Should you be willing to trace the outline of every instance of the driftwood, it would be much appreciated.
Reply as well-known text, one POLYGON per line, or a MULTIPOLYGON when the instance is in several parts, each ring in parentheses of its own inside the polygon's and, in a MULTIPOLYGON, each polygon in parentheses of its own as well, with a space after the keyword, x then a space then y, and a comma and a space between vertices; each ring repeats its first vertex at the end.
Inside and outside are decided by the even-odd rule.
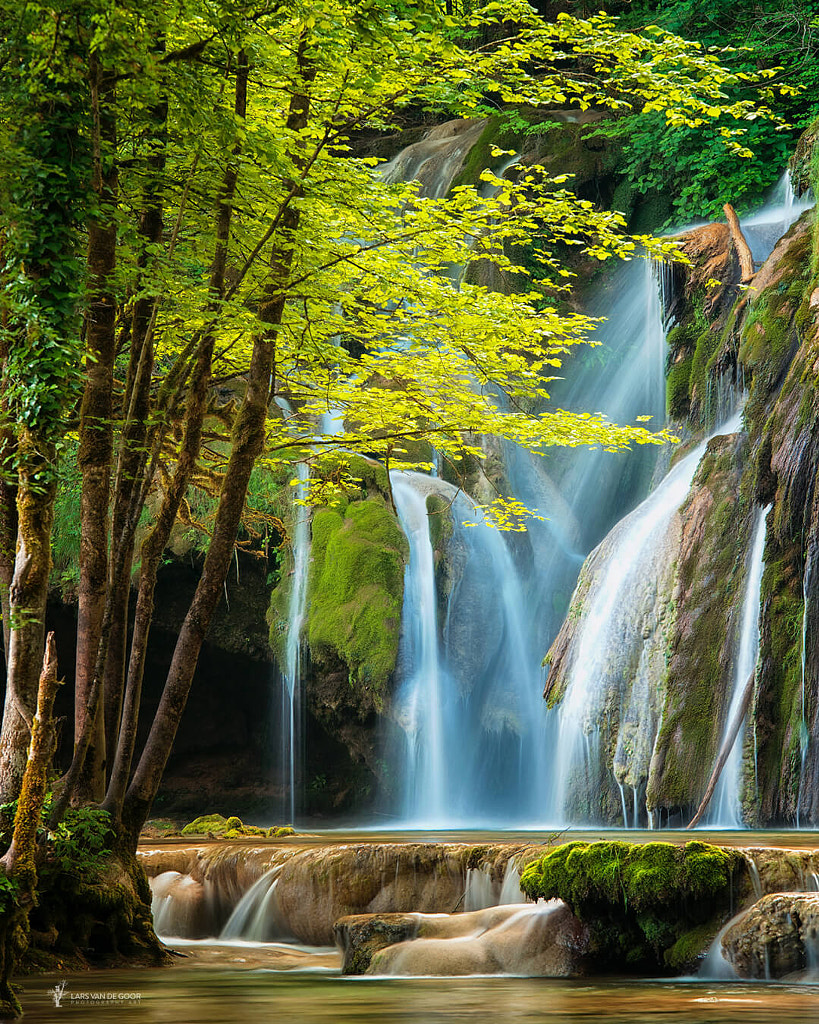
POLYGON ((745 685, 739 708, 721 749, 704 795, 695 815, 685 828, 690 829, 696 827, 700 821, 712 797, 722 771, 735 742, 741 725, 747 712, 754 686, 755 672, 752 672, 745 685))
POLYGON ((747 283, 752 279, 755 273, 754 260, 749 246, 741 229, 740 224, 734 209, 730 203, 726 203, 723 208, 731 232, 731 236, 740 266, 742 283, 747 283))

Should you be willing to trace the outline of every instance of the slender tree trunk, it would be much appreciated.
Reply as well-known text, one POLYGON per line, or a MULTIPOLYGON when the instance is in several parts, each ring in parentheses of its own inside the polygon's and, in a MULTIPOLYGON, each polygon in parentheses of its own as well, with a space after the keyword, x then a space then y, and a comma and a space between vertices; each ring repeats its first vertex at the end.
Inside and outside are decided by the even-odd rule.
MULTIPOLYGON (((161 559, 200 453, 202 429, 206 413, 215 338, 213 331, 208 331, 200 343, 190 383, 182 445, 173 476, 165 491, 161 508, 154 527, 142 546, 140 577, 126 688, 115 758, 104 806, 118 819, 129 778, 135 743, 149 633, 153 616, 156 581, 161 559)), ((211 301, 208 312, 216 314, 223 294, 234 199, 238 176, 238 163, 235 159, 228 162, 217 206, 216 243, 210 278, 211 301)), ((245 53, 239 53, 237 70, 234 111, 238 118, 246 117, 248 65, 245 53)), ((239 156, 238 144, 232 156, 239 156)))
MULTIPOLYGON (((79 461, 82 478, 80 522, 80 567, 75 682, 75 743, 82 735, 89 712, 89 697, 99 650, 108 579, 108 513, 113 446, 112 415, 113 372, 116 349, 116 303, 111 286, 116 267, 117 227, 115 213, 118 186, 115 160, 116 130, 111 110, 114 102, 113 79, 106 77, 95 50, 89 56, 90 87, 94 122, 93 138, 94 166, 93 186, 99 208, 88 229, 88 266, 91 294, 87 323, 86 381, 81 410, 79 461)), ((83 774, 72 798, 81 803, 103 799, 105 780, 105 736, 103 715, 97 711, 83 774)))
MULTIPOLYGON (((3 623, 4 660, 7 666, 10 654, 10 589, 13 576, 17 533, 17 513, 16 506, 17 494, 15 465, 16 439, 13 427, 7 420, 8 409, 6 400, 0 396, 0 611, 3 623)), ((8 352, 8 339, 4 332, 0 344, 0 394, 5 393, 6 363, 8 352)), ((4 309, 0 318, 5 333, 10 327, 8 311, 4 309)), ((7 284, 4 276, 2 282, 3 288, 7 284)))
POLYGON ((25 768, 31 720, 34 714, 43 652, 45 615, 50 565, 50 547, 55 493, 54 452, 53 443, 22 428, 18 446, 18 491, 17 495, 18 535, 14 572, 10 590, 10 651, 2 730, 0 734, 0 802, 10 802, 18 798, 25 768))
POLYGON ((22 1010, 10 983, 15 964, 24 950, 27 940, 29 911, 36 902, 37 877, 36 862, 37 837, 48 780, 48 772, 56 746, 56 737, 53 718, 53 707, 59 685, 54 634, 48 634, 38 686, 36 714, 31 723, 31 739, 15 818, 11 845, 0 862, 3 872, 17 884, 17 905, 7 911, 0 921, 0 1016, 21 1016, 22 1010))
POLYGON ((752 279, 755 273, 754 260, 749 246, 741 229, 739 221, 734 208, 730 203, 726 203, 723 208, 730 228, 732 240, 736 251, 741 273, 741 282, 746 283, 752 279))
MULTIPOLYGON (((275 344, 287 300, 287 285, 294 256, 295 234, 299 225, 299 210, 290 202, 281 220, 282 242, 272 250, 270 272, 258 312, 263 331, 255 340, 245 394, 233 427, 231 453, 223 481, 211 541, 197 588, 178 637, 164 689, 146 744, 123 802, 119 829, 121 840, 135 849, 140 831, 155 798, 184 710, 201 648, 219 601, 232 558, 252 469, 263 448, 266 418, 275 367, 275 344)), ((287 125, 294 132, 306 127, 310 111, 309 86, 316 74, 306 55, 306 37, 301 38, 297 55, 298 83, 291 100, 287 125)))
MULTIPOLYGON (((141 491, 147 462, 145 451, 150 409, 150 386, 154 363, 152 324, 156 300, 144 295, 135 301, 132 317, 130 358, 124 399, 123 424, 117 468, 112 523, 112 544, 109 592, 113 606, 104 673, 104 716, 109 772, 112 765, 120 726, 126 661, 130 588, 137 517, 133 512, 134 499, 141 491), (123 567, 118 573, 113 570, 118 565, 123 567)), ((161 100, 152 111, 152 119, 156 127, 156 150, 148 159, 147 176, 139 231, 146 248, 140 258, 140 269, 143 273, 151 262, 150 248, 161 242, 164 226, 163 215, 162 182, 166 160, 166 125, 168 109, 167 100, 161 100)))
POLYGON ((738 710, 726 736, 705 791, 703 798, 694 816, 686 827, 688 829, 694 828, 698 825, 710 802, 726 762, 736 741, 742 723, 746 715, 753 691, 756 671, 752 671, 745 685, 738 710))

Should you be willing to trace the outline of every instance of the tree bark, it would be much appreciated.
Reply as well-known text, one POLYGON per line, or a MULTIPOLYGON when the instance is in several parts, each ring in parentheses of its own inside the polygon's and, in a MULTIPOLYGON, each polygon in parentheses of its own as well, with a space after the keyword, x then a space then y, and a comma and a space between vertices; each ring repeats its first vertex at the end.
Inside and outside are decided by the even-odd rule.
MULTIPOLYGON (((98 656, 108 579, 108 514, 113 447, 112 413, 113 371, 116 352, 116 301, 112 291, 112 279, 116 269, 117 224, 115 215, 118 185, 115 159, 116 129, 111 111, 114 100, 113 78, 106 76, 96 51, 89 55, 89 71, 93 118, 93 187, 97 204, 97 216, 89 222, 87 261, 91 293, 86 332, 85 386, 81 408, 79 462, 82 479, 80 521, 80 544, 75 692, 75 744, 83 733, 89 709, 89 697, 98 656)), ((105 781, 105 732, 103 715, 97 711, 83 772, 73 799, 80 803, 102 800, 105 781)))
POLYGON ((10 802, 18 798, 25 768, 31 721, 35 710, 45 631, 44 627, 50 563, 50 547, 56 485, 53 443, 24 427, 21 431, 18 446, 18 491, 17 496, 18 534, 14 573, 10 591, 10 651, 2 730, 0 734, 0 802, 10 802))
POLYGON ((32 722, 30 744, 15 818, 11 845, 0 862, 0 866, 6 875, 16 883, 17 904, 4 912, 0 921, 0 1015, 22 1015, 20 1004, 11 986, 10 979, 19 956, 24 952, 28 933, 28 913, 36 901, 37 879, 36 861, 37 837, 47 786, 49 769, 56 746, 56 735, 53 718, 53 707, 59 685, 54 634, 48 634, 38 687, 37 710, 32 722))
POLYGON ((739 221, 734 209, 730 203, 726 203, 723 209, 729 225, 732 239, 739 263, 742 283, 747 283, 752 279, 755 273, 754 260, 749 246, 741 229, 739 221))

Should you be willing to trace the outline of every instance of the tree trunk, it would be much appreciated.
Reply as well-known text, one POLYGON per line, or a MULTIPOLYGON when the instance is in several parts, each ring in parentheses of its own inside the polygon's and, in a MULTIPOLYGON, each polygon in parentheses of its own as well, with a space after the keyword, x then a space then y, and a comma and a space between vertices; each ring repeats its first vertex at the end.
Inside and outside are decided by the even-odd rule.
MULTIPOLYGON (((139 833, 149 813, 164 771, 187 700, 198 658, 230 566, 251 472, 264 444, 265 422, 275 366, 275 343, 287 299, 287 286, 294 255, 294 237, 299 224, 299 211, 290 200, 281 217, 282 241, 273 249, 268 280, 259 306, 259 319, 265 330, 255 339, 245 394, 233 427, 231 453, 221 489, 212 538, 197 588, 178 637, 164 689, 146 744, 123 802, 120 824, 121 839, 135 849, 139 833)), ((307 41, 302 35, 297 55, 298 83, 290 102, 287 126, 295 132, 306 127, 311 107, 307 89, 316 74, 306 55, 307 41)), ((300 195, 300 190, 293 188, 291 195, 300 195)), ((285 181, 286 188, 294 183, 285 181)))
POLYGON ((18 905, 7 908, 0 918, 0 1016, 21 1016, 22 1010, 10 983, 15 964, 25 949, 28 931, 28 912, 36 900, 37 880, 36 861, 37 837, 48 780, 48 772, 56 746, 56 735, 53 718, 53 707, 59 685, 54 634, 49 632, 38 687, 36 716, 32 720, 30 745, 17 808, 11 845, 0 862, 3 872, 16 884, 18 905))
POLYGON ((739 263, 742 283, 747 283, 752 279, 755 273, 754 260, 749 246, 741 229, 740 224, 734 209, 730 203, 726 203, 723 208, 730 228, 732 239, 739 263))
MULTIPOLYGON (((145 450, 150 409, 150 385, 154 365, 153 318, 156 301, 153 297, 143 296, 134 302, 131 327, 131 347, 124 399, 123 422, 115 482, 111 537, 111 570, 109 580, 109 599, 113 605, 103 681, 106 748, 110 772, 119 731, 124 685, 128 630, 128 612, 137 516, 133 507, 137 496, 141 493, 147 460, 145 450)), ((156 127, 156 148, 147 161, 147 174, 139 232, 146 245, 139 259, 140 272, 144 272, 151 262, 151 247, 161 243, 164 226, 163 216, 162 183, 166 160, 166 126, 168 107, 167 100, 162 99, 152 111, 152 119, 156 127)))
POLYGON ((50 547, 55 495, 54 446, 49 440, 33 434, 25 426, 21 431, 18 448, 18 483, 17 508, 19 525, 14 574, 10 590, 10 651, 2 730, 0 734, 0 802, 11 802, 18 797, 24 773, 29 739, 29 723, 33 717, 36 703, 40 667, 43 654, 45 613, 50 565, 50 547))
MULTIPOLYGON (((112 419, 113 370, 116 351, 116 301, 112 292, 112 279, 116 269, 117 224, 115 216, 118 182, 115 162, 116 132, 111 112, 114 99, 113 79, 106 77, 95 50, 89 56, 90 87, 94 120, 93 140, 94 160, 93 186, 98 205, 98 217, 89 223, 87 258, 91 296, 87 321, 86 383, 81 408, 79 462, 82 478, 80 521, 80 545, 75 692, 75 744, 84 730, 89 707, 89 696, 98 655, 108 580, 108 513, 113 445, 112 419)), ((73 797, 79 804, 103 799, 105 779, 105 734, 103 714, 96 712, 92 738, 86 757, 85 768, 73 797)))
MULTIPOLYGON (((116 753, 104 806, 118 820, 130 774, 136 735, 149 633, 154 611, 154 596, 159 565, 200 453, 202 429, 206 413, 215 338, 213 331, 207 331, 200 343, 190 383, 182 445, 173 476, 165 491, 163 502, 154 527, 142 546, 140 577, 127 679, 116 753)), ((238 162, 230 161, 226 169, 217 208, 216 243, 210 278, 211 301, 208 311, 215 316, 224 294, 224 282, 235 193, 238 176, 238 162)), ((248 63, 243 52, 238 59, 234 111, 238 118, 245 118, 247 101, 248 63)), ((238 144, 233 155, 238 157, 238 144)))

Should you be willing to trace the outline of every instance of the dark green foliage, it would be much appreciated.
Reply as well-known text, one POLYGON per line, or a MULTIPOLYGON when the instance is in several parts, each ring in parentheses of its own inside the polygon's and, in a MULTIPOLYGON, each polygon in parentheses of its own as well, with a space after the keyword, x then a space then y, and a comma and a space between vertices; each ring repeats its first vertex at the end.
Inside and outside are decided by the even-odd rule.
POLYGON ((620 842, 572 843, 565 845, 526 866, 520 883, 528 898, 561 898, 590 930, 593 948, 601 967, 641 971, 683 968, 701 952, 731 908, 735 869, 744 862, 737 852, 693 841, 683 847, 665 843, 635 844, 620 842))
POLYGON ((668 127, 662 113, 631 114, 603 130, 623 142, 625 178, 636 192, 650 198, 668 195, 673 208, 654 224, 680 224, 694 219, 720 217, 722 205, 729 200, 741 212, 758 202, 766 188, 773 184, 786 165, 796 137, 819 113, 819 62, 816 58, 819 5, 815 0, 761 0, 743 5, 727 0, 706 4, 693 0, 646 0, 629 6, 623 21, 635 29, 651 22, 691 40, 722 49, 721 59, 736 71, 753 75, 763 69, 784 68, 774 80, 803 90, 799 96, 771 97, 775 108, 791 126, 788 131, 777 131, 773 125, 761 121, 751 124, 745 141, 754 154, 754 159, 738 159, 723 144, 717 129, 737 127, 729 118, 700 128, 668 127), (726 46, 736 47, 735 53, 723 52, 726 46))

